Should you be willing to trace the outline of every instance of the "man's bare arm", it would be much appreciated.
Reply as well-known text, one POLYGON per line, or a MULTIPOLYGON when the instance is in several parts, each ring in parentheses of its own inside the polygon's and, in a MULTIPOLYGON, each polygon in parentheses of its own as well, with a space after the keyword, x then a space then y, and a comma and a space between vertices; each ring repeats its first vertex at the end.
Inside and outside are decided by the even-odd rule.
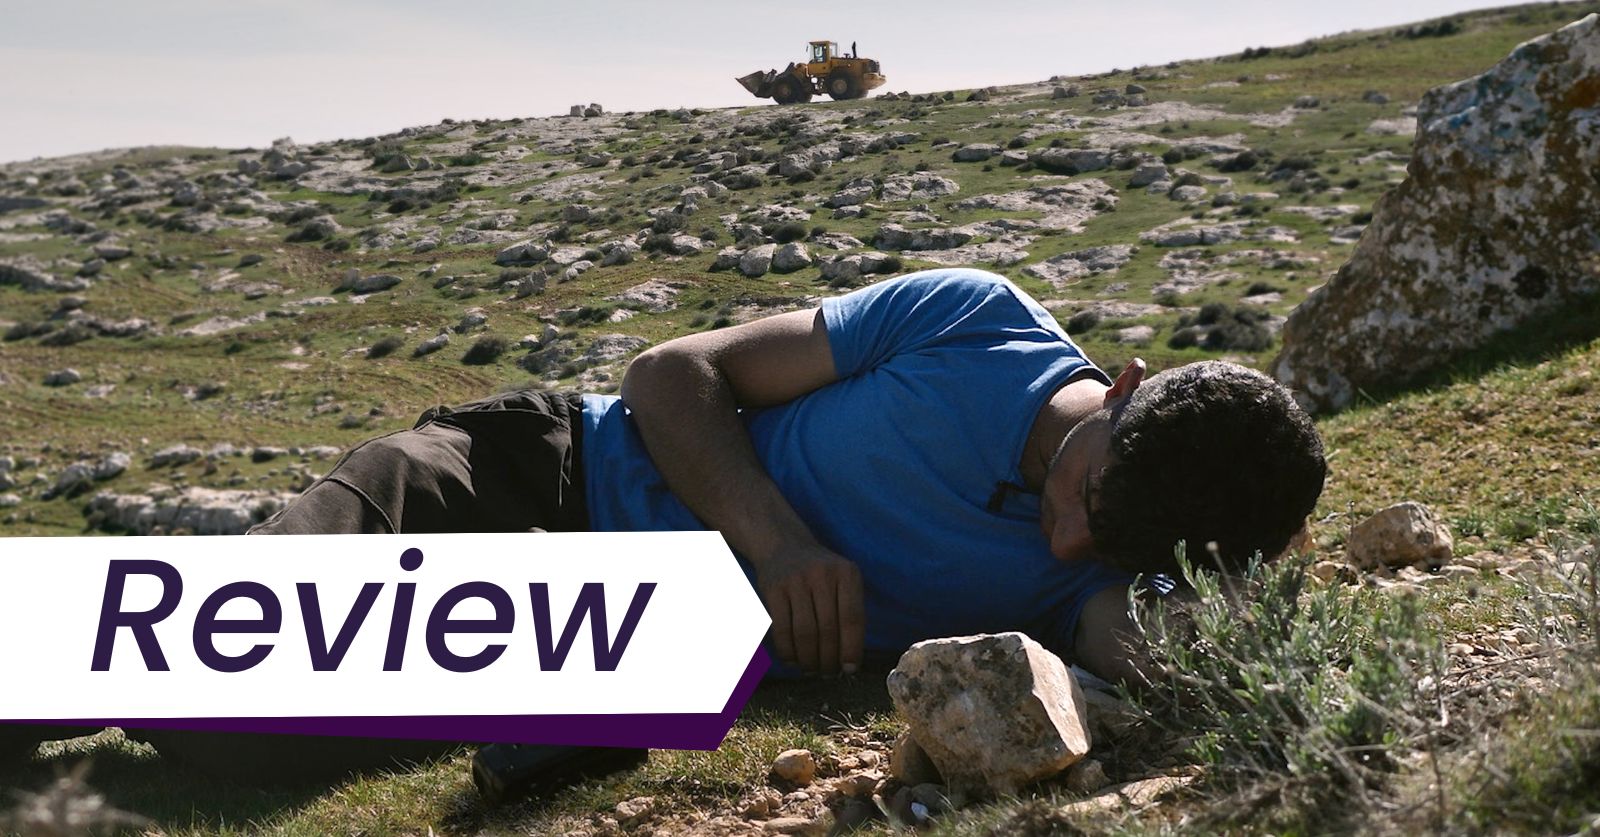
POLYGON ((861 579, 855 565, 820 544, 762 467, 736 409, 782 404, 838 380, 820 308, 784 314, 735 327, 687 336, 656 346, 633 361, 622 383, 622 394, 652 458, 675 495, 707 525, 722 532, 732 547, 753 563, 762 597, 773 619, 774 649, 781 658, 813 671, 852 670, 861 663, 864 629, 861 579))
POLYGON ((1102 590, 1093 596, 1081 611, 1076 632, 1073 651, 1076 663, 1102 679, 1134 688, 1141 688, 1152 683, 1153 666, 1128 611, 1128 586, 1119 585, 1102 590))

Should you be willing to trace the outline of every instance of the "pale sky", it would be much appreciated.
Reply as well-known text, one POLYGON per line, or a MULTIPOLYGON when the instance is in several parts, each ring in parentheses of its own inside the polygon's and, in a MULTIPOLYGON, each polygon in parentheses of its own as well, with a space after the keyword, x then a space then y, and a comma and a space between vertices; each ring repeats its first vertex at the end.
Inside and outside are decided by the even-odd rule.
POLYGON ((259 148, 284 135, 303 142, 371 136, 446 119, 502 118, 564 114, 571 104, 597 102, 614 111, 755 104, 733 78, 758 69, 780 68, 801 57, 810 38, 859 43, 860 54, 880 60, 889 79, 886 90, 920 92, 1042 80, 1056 74, 1077 74, 1232 53, 1250 46, 1293 44, 1314 36, 1399 24, 1501 4, 1506 0, 1214 0, 933 0, 891 4, 857 0, 657 2, 606 0, 0 0, 0 162, 110 148, 162 144, 259 148))

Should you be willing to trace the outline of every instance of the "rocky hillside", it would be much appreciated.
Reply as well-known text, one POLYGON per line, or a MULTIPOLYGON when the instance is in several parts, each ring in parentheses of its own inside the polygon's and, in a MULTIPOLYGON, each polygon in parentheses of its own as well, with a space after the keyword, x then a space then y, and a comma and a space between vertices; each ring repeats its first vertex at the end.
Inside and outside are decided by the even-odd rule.
POLYGON ((1217 58, 1000 88, 884 94, 863 101, 611 114, 594 105, 564 117, 442 122, 380 137, 305 145, 284 138, 267 149, 144 148, 0 165, 0 535, 241 530, 302 490, 350 441, 407 425, 422 408, 523 385, 613 390, 629 357, 654 342, 798 307, 894 273, 940 265, 974 265, 1003 273, 1043 301, 1104 366, 1141 354, 1158 367, 1219 356, 1266 368, 1285 317, 1348 258, 1379 196, 1405 178, 1419 97, 1431 87, 1483 72, 1518 44, 1600 8, 1594 2, 1515 8, 1217 58))

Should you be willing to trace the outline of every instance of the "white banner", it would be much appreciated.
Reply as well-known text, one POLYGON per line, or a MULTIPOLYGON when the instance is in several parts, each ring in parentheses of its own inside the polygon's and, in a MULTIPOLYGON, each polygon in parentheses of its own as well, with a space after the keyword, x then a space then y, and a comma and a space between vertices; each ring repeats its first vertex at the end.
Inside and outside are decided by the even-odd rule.
POLYGON ((0 719, 59 719, 706 713, 721 713, 767 630, 769 618, 721 536, 713 532, 0 539, 0 669, 12 685, 0 699, 0 719))

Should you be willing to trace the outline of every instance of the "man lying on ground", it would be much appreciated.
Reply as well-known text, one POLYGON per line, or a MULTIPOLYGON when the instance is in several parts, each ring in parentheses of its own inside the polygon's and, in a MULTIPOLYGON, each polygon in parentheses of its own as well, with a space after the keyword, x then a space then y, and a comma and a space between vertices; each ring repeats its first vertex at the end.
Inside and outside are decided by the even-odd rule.
POLYGON ((1261 373, 1220 361, 1192 364, 1145 379, 1145 365, 1137 359, 1112 379, 1089 361, 1046 310, 1003 277, 975 270, 947 269, 907 275, 823 301, 819 307, 668 341, 638 356, 624 378, 621 397, 521 391, 458 408, 429 410, 414 428, 362 443, 288 508, 252 531, 258 534, 719 529, 747 569, 773 620, 771 648, 783 663, 820 673, 856 671, 869 654, 891 658, 916 640, 1019 629, 1102 678, 1124 681, 1135 673, 1126 642, 1128 586, 1137 573, 1171 573, 1174 545, 1182 540, 1226 570, 1256 554, 1279 555, 1303 525, 1322 489, 1326 465, 1315 429, 1287 392, 1261 373))

